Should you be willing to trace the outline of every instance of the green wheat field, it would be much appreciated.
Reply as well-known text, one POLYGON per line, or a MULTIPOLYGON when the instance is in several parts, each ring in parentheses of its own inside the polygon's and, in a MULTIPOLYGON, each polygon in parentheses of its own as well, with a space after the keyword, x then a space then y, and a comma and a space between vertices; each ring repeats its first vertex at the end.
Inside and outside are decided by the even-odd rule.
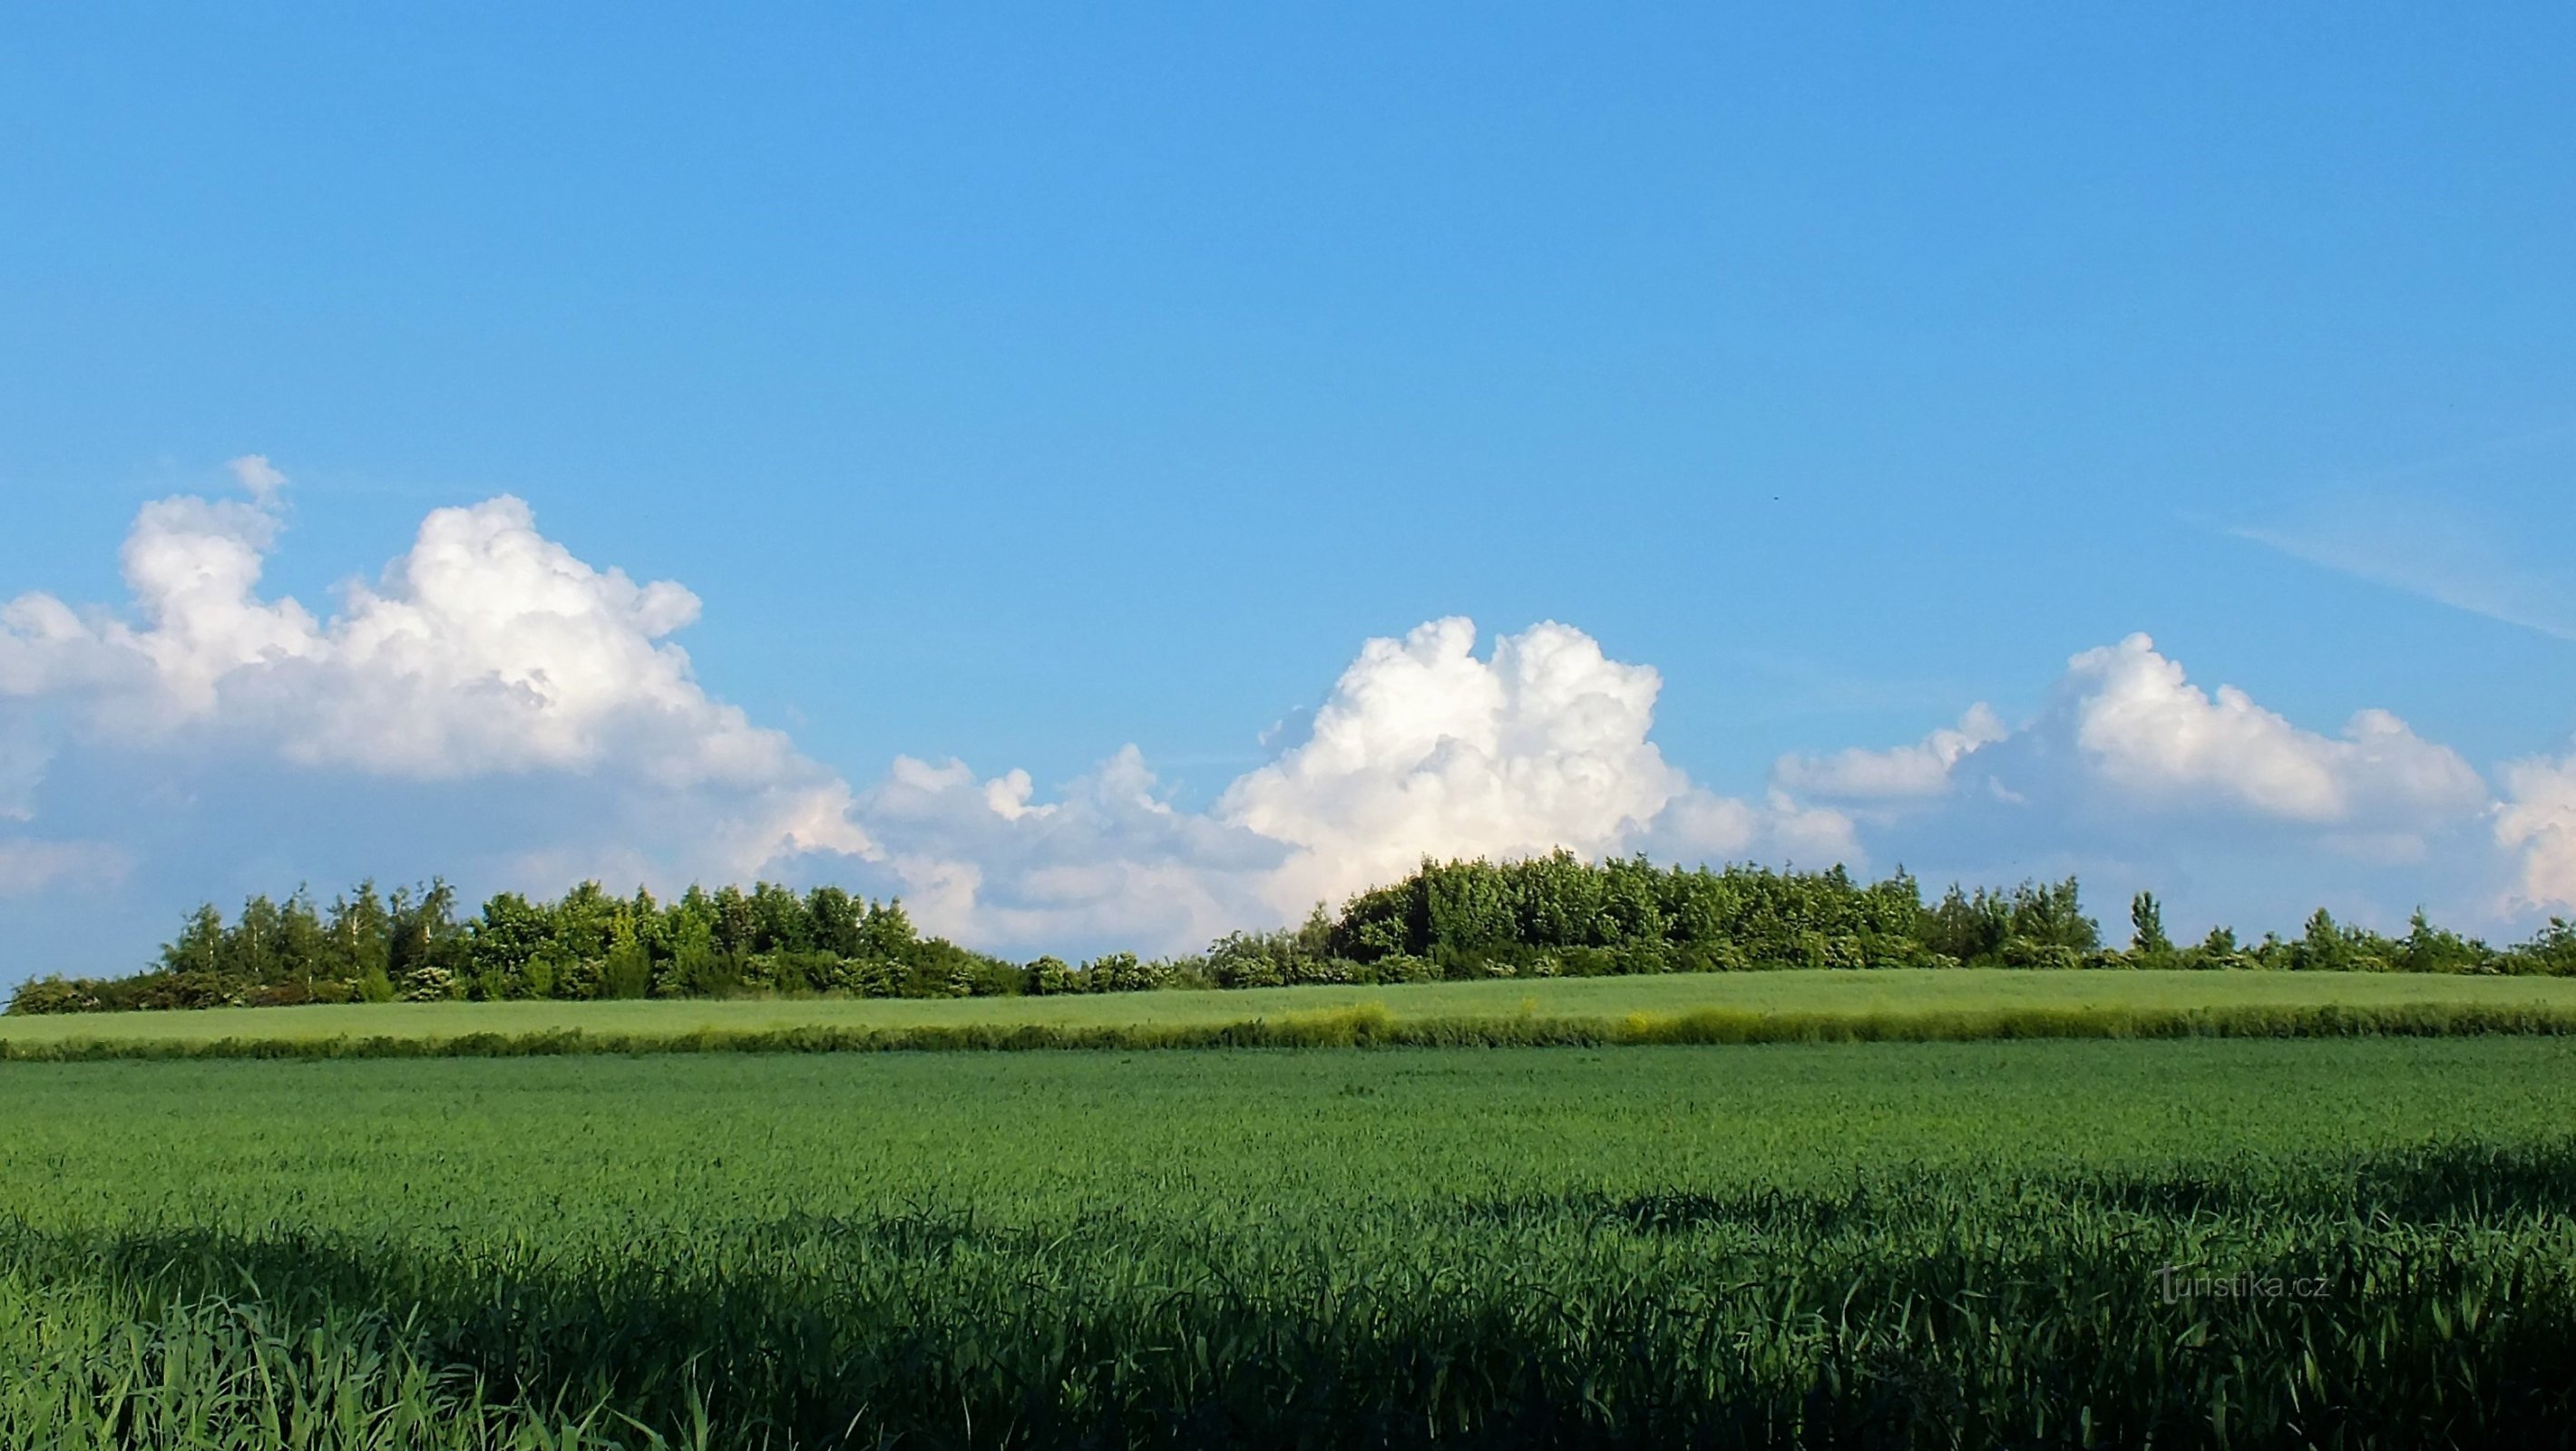
MULTIPOLYGON (((0 1446, 65 1447, 1835 1446, 2561 1444, 2576 1421, 2576 1037, 2473 1035, 1134 1052, 613 1053, 372 1060, 0 1062, 0 1446)), ((1003 1002, 783 1002, 256 1010, 3 1025, 11 1036, 81 1030, 233 1039, 372 1032, 685 1031, 1072 1014, 1097 1027, 1197 1013, 1385 1010, 1395 1021, 1630 1014, 1718 1007, 1780 1012, 2083 1007, 2564 1006, 2557 982, 1950 972, 1488 984, 1003 1002)))

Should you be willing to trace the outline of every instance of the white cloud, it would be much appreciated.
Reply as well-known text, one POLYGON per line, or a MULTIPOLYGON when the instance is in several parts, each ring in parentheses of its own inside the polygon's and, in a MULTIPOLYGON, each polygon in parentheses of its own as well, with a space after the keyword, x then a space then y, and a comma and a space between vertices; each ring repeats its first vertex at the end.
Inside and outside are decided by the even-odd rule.
POLYGON ((692 837, 684 856, 700 869, 744 875, 795 852, 866 852, 846 784, 696 684, 686 654, 664 638, 697 617, 699 600, 675 583, 636 584, 616 569, 596 570, 538 532, 530 509, 514 497, 433 512, 377 585, 350 585, 340 611, 320 619, 294 599, 262 599, 256 587, 279 532, 282 474, 257 457, 233 465, 257 503, 174 498, 143 507, 121 553, 136 619, 79 611, 39 593, 0 606, 0 696, 67 701, 83 714, 88 736, 141 750, 215 744, 307 768, 430 782, 537 773, 614 776, 678 811, 668 829, 692 837))
POLYGON ((2459 823, 2486 807, 2487 784, 2455 751, 2423 739, 2385 709, 2359 710, 2337 738, 2300 728, 2231 685, 2206 693, 2145 634, 2074 655, 2039 718, 2013 730, 1982 703, 1917 745, 1783 758, 1774 770, 1780 785, 1816 796, 1925 810, 1973 773, 1987 801, 2015 808, 2080 810, 2121 818, 2228 815, 2333 831, 2321 838, 2378 857, 2421 852, 2417 833, 2459 823))
POLYGON ((2149 887, 2176 905, 2177 919, 2297 921, 2323 899, 2341 915, 2396 922, 2419 901, 2450 906, 2462 918, 2491 916, 2501 858, 2486 842, 2489 786, 2455 751, 2422 738, 2387 710, 2362 709, 2333 735, 2301 727, 2230 685, 2205 691, 2143 634, 2073 656, 2035 715, 2011 727, 1982 710, 1912 746, 1783 759, 1774 779, 1804 795, 1844 805, 1875 858, 1906 863, 1934 882, 2080 874, 2102 901, 2149 887))
POLYGON ((1840 863, 1858 869, 1870 859, 1854 817, 1835 807, 1805 803, 1782 790, 1772 790, 1760 805, 1692 786, 1674 797, 1660 813, 1621 841, 1620 850, 1644 853, 1658 860, 1698 865, 1755 859, 1816 869, 1840 863))
POLYGON ((265 455, 242 455, 228 462, 227 468, 241 488, 262 506, 267 506, 280 494, 289 481, 286 475, 276 468, 265 455))
MULTIPOLYGON (((672 636, 699 616, 696 595, 583 562, 510 497, 429 513, 402 555, 321 613, 259 589, 282 526, 285 478, 262 458, 234 466, 250 500, 164 499, 141 509, 121 555, 131 601, 114 612, 29 593, 0 607, 0 816, 26 828, 0 842, 0 893, 142 875, 156 924, 218 866, 267 891, 296 878, 453 872, 468 888, 553 890, 590 874, 613 882, 835 877, 875 893, 901 892, 924 926, 1000 951, 1191 948, 1228 929, 1279 922, 1405 873, 1423 856, 1647 853, 1663 860, 1865 864, 1870 855, 1977 873, 2115 855, 2124 867, 2190 860, 2191 844, 2259 825, 2356 864, 2424 870, 2429 845, 2490 809, 2479 774, 2384 711, 2361 711, 2335 736, 2302 729, 2230 686, 2206 693, 2143 635, 2076 656, 2039 716, 2013 729, 1983 704, 1910 746, 1782 757, 1762 799, 1719 796, 1669 762, 1652 736, 1662 677, 1559 622, 1494 637, 1481 657, 1474 625, 1452 617, 1365 644, 1273 761, 1234 780, 1206 810, 1185 809, 1132 746, 1043 798, 1028 773, 902 758, 862 790, 704 690, 672 636)), ((2532 901, 2576 902, 2576 761, 2515 766, 2494 830, 2532 901)))
POLYGON ((2010 731, 1990 707, 1981 702, 1970 707, 1955 727, 1936 729, 1919 743, 1880 750, 1853 747, 1828 755, 1788 755, 1775 764, 1774 777, 1784 788, 1826 798, 1861 801, 1915 799, 1939 796, 1949 789, 1952 768, 1969 753, 2004 739, 2010 731))
POLYGON ((69 747, 97 783, 125 780, 144 761, 156 800, 127 811, 125 823, 192 818, 284 809, 299 834, 336 832, 364 853, 369 813, 400 810, 400 843, 463 843, 471 860, 428 863, 484 886, 552 889, 586 874, 619 881, 833 874, 905 896, 924 925, 985 945, 1043 947, 1107 941, 1165 950, 1276 921, 1405 873, 1422 857, 1633 850, 1713 858, 1786 851, 1812 861, 1858 858, 1848 818, 1780 796, 1758 805, 1712 796, 1666 762, 1649 735, 1661 679, 1652 668, 1614 661, 1584 632, 1551 622, 1496 639, 1481 659, 1472 623, 1450 618, 1364 645, 1295 743, 1201 811, 1180 809, 1132 746, 1044 801, 1024 770, 982 779, 961 764, 902 759, 863 792, 703 690, 672 636, 700 613, 687 589, 594 567, 539 531, 528 505, 508 496, 428 514, 405 553, 323 613, 259 590, 281 530, 285 477, 263 458, 233 464, 250 500, 165 499, 142 508, 122 552, 129 608, 85 611, 39 593, 0 606, 0 786, 20 815, 41 816, 58 751, 69 747), (29 706, 69 730, 45 739, 29 706))
POLYGON ((1050 803, 1037 803, 1025 772, 981 780, 963 764, 903 760, 861 799, 860 814, 922 920, 987 941, 1041 945, 1089 936, 1161 949, 1193 945, 1227 929, 1279 922, 1407 873, 1424 856, 1524 856, 1563 847, 1587 855, 1642 850, 1685 861, 1779 854, 1817 865, 1860 859, 1848 818, 1780 796, 1758 805, 1711 795, 1667 763, 1648 736, 1660 680, 1653 669, 1611 661, 1584 632, 1552 622, 1499 638, 1480 660, 1472 623, 1450 618, 1365 644, 1312 718, 1306 736, 1271 763, 1237 778, 1205 814, 1176 809, 1132 746, 1050 803))
POLYGON ((2061 693, 2072 742, 2095 777, 2139 804, 2160 809, 2214 805, 2310 825, 2374 824, 2401 827, 2436 824, 2481 809, 2489 797, 2484 781, 2455 751, 2423 740, 2387 710, 2364 709, 2353 716, 2338 739, 2300 729, 2234 687, 2222 685, 2213 697, 2190 684, 2181 665, 2157 652, 2149 636, 2134 633, 2118 644, 2084 652, 2072 659, 2061 693))
POLYGON ((1065 950, 1068 943, 1095 942, 1158 950, 1194 947, 1227 930, 1264 924, 1273 917, 1260 889, 1285 856, 1282 845, 1210 816, 1178 810, 1135 748, 1131 745, 1070 786, 1056 802, 1035 803, 1031 781, 1023 770, 982 781, 960 761, 935 764, 904 757, 860 797, 857 809, 881 848, 880 880, 902 892, 915 918, 929 929, 992 945, 1065 950))
POLYGON ((2506 800, 2496 816, 2495 831, 2499 845, 2517 857, 2518 877, 2514 899, 2535 908, 2576 908, 2576 755, 2560 759, 2534 759, 2510 764, 2503 769, 2506 800))
POLYGON ((1476 659, 1473 623, 1454 617, 1425 624, 1401 639, 1372 639, 1338 681, 1302 744, 1233 783, 1217 806, 1217 816, 1294 848, 1271 893, 1277 907, 1330 898, 1403 874, 1425 854, 1515 856, 1564 847, 1588 856, 1615 849, 1686 789, 1687 782, 1647 737, 1661 680, 1653 668, 1615 663, 1584 632, 1550 622, 1497 640, 1489 660, 1476 659))

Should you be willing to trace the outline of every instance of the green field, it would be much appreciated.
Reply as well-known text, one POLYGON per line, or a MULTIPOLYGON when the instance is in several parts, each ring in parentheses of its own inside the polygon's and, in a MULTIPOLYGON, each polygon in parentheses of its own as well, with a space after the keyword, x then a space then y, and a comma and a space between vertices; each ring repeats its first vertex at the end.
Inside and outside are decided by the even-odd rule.
POLYGON ((2486 1037, 2412 1040, 1942 1043, 1688 1049, 647 1057, 0 1065, 0 1414, 7 1446, 1234 1445, 2556 1444, 2576 1407, 2576 1040, 2486 1037))
POLYGON ((450 1039, 474 1033, 519 1036, 570 1031, 652 1038, 703 1032, 754 1034, 796 1029, 885 1030, 1034 1027, 1096 1029, 1212 1026, 1374 1005, 1398 1021, 1487 1021, 1523 1015, 1571 1021, 1616 1021, 1632 1014, 1673 1015, 1710 1011, 1827 1019, 1901 1019, 1912 1015, 2288 1009, 2529 1008, 2576 1015, 2576 978, 2333 973, 1953 970, 1793 971, 1441 983, 1391 987, 1315 987, 948 999, 806 999, 396 1004, 0 1017, 0 1044, 29 1048, 66 1043, 210 1043, 226 1039, 286 1042, 343 1038, 450 1039))

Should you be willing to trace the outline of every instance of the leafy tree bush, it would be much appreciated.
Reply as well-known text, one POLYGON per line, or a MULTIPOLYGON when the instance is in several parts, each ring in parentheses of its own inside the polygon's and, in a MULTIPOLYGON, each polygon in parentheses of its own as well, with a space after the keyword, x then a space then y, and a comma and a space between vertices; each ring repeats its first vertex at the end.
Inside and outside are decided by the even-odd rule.
POLYGON ((1038 958, 1028 966, 1024 991, 1029 995, 1045 996, 1063 995, 1085 991, 1085 984, 1081 975, 1062 959, 1049 955, 1038 958))

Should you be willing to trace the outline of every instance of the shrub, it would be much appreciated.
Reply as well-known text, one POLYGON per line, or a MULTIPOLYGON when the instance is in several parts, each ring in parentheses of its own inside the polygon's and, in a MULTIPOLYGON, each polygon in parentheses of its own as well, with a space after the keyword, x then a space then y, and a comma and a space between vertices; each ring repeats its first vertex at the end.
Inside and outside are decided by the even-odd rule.
POLYGON ((1052 996, 1079 992, 1085 990, 1081 974, 1061 959, 1053 956, 1041 956, 1027 967, 1026 992, 1034 996, 1052 996))

